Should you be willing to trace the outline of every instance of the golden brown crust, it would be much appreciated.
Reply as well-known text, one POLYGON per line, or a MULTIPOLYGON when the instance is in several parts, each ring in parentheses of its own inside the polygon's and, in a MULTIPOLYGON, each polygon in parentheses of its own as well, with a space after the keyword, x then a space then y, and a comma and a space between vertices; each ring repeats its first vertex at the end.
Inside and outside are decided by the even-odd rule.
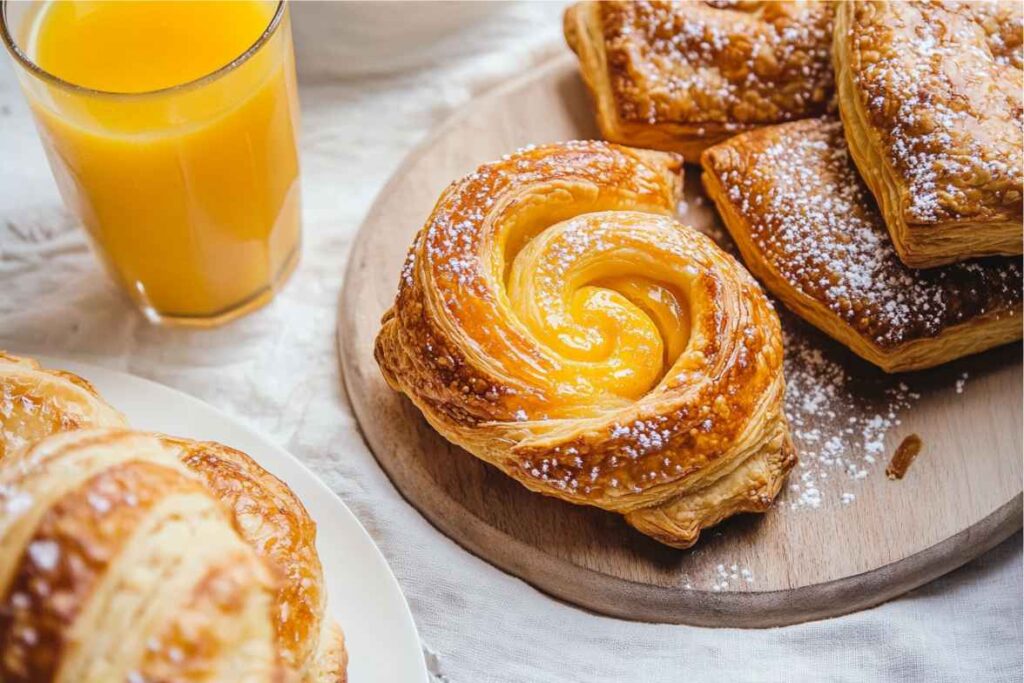
POLYGON ((0 350, 0 462, 6 456, 34 441, 54 433, 89 427, 117 427, 127 425, 122 415, 103 401, 91 384, 82 378, 69 372, 42 368, 34 359, 13 356, 0 350))
POLYGON ((338 629, 323 619, 325 594, 315 544, 315 525, 287 487, 242 453, 220 445, 120 430, 78 430, 44 438, 0 464, 0 557, 0 679, 7 681, 49 680, 59 675, 75 681, 138 680, 220 681, 225 680, 343 682, 346 655, 338 629))
POLYGON ((259 585, 265 580, 250 564, 247 547, 244 551, 225 550, 190 589, 177 596, 174 612, 147 642, 145 652, 138 667, 136 680, 151 681, 296 680, 288 668, 253 667, 248 644, 254 635, 260 636, 259 648, 261 652, 268 650, 273 658, 273 624, 269 628, 263 623, 269 608, 264 600, 254 606, 246 603, 245 595, 253 584, 259 585))
POLYGON ((305 672, 316 666, 322 617, 326 608, 326 592, 323 585, 322 570, 315 546, 316 526, 294 493, 282 482, 262 468, 244 453, 214 442, 198 442, 164 436, 163 442, 176 448, 183 463, 201 477, 206 486, 230 511, 241 536, 275 571, 281 581, 275 599, 277 631, 280 656, 288 667, 305 672))
POLYGON ((374 353, 390 386, 408 395, 441 434, 537 492, 626 514, 630 523, 663 542, 682 547, 694 543, 701 528, 773 495, 793 460, 782 410, 781 334, 777 317, 751 276, 705 236, 672 220, 680 189, 679 160, 672 155, 595 142, 574 142, 522 150, 453 183, 444 193, 410 251, 393 308, 385 316, 374 353))
POLYGON ((837 13, 833 54, 841 114, 852 157, 879 204, 899 256, 910 267, 932 267, 976 257, 1022 253, 1022 183, 1024 179, 1021 48, 1024 14, 1020 2, 848 2, 837 13))
POLYGON ((564 20, 565 39, 579 58, 581 73, 592 95, 602 136, 614 142, 678 152, 691 162, 698 162, 701 151, 739 132, 760 126, 822 114, 828 107, 833 85, 829 53, 833 10, 831 3, 777 2, 608 2, 580 2, 567 9, 564 20))
POLYGON ((704 183, 749 268, 785 305, 869 361, 890 372, 925 368, 1021 338, 1021 270, 1020 258, 995 258, 923 271, 906 268, 895 253, 878 209, 849 158, 840 121, 826 119, 794 122, 747 133, 708 150, 703 157, 704 183))
POLYGON ((0 670, 4 681, 72 680, 81 681, 128 680, 133 674, 152 681, 161 661, 177 660, 179 680, 212 680, 218 672, 210 663, 239 649, 250 656, 239 672, 262 675, 258 680, 272 680, 284 673, 273 646, 272 579, 257 556, 238 536, 223 509, 155 438, 124 431, 79 430, 44 439, 0 465, 0 504, 8 513, 0 522, 0 640, 3 644, 0 670), (232 596, 228 605, 205 600, 183 607, 182 595, 204 590, 209 573, 220 573, 219 590, 232 596), (190 634, 199 622, 206 639, 200 651, 190 634), (242 633, 233 627, 237 612, 246 615, 248 628, 242 633))

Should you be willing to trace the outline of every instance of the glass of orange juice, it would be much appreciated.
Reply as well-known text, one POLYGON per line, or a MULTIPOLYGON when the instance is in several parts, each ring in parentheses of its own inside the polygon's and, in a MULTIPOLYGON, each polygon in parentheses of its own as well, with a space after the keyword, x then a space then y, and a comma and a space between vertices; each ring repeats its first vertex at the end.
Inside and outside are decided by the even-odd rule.
POLYGON ((151 321, 211 327, 268 302, 294 269, 300 252, 300 196, 297 142, 299 116, 291 32, 286 2, 251 0, 100 0, 3 2, 0 28, 37 123, 46 153, 64 201, 83 223, 108 270, 151 321))

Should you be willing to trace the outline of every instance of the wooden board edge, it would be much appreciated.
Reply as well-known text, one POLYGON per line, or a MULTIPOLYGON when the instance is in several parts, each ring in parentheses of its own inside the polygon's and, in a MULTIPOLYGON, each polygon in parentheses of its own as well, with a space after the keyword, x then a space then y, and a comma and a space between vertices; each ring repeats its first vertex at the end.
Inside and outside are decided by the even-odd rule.
POLYGON ((435 482, 421 472, 402 471, 400 459, 381 456, 360 426, 360 434, 402 497, 443 534, 475 556, 547 594, 574 607, 625 620, 710 627, 769 628, 837 617, 877 606, 951 572, 988 551, 1021 529, 1024 497, 1020 494, 974 525, 937 544, 897 562, 839 580, 783 591, 720 592, 655 587, 601 574, 550 556, 537 556, 536 549, 495 529, 450 500, 444 491, 438 491, 435 482))

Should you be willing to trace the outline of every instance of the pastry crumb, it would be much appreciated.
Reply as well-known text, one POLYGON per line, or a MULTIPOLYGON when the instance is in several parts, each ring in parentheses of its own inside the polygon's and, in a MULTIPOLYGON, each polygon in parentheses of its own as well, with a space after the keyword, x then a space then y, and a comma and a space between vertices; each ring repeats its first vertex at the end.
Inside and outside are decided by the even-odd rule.
POLYGON ((910 466, 921 450, 923 443, 920 437, 916 434, 911 434, 904 439, 897 448, 886 470, 887 477, 891 480, 899 480, 903 478, 910 466))

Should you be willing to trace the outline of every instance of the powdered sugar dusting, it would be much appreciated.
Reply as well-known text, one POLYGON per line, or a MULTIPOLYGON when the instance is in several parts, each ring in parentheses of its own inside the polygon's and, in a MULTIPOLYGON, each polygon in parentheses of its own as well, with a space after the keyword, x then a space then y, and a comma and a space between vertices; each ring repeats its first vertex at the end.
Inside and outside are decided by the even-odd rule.
MULTIPOLYGON (((700 575, 688 573, 682 575, 681 586, 684 590, 696 590, 718 592, 732 592, 753 590, 756 583, 756 577, 752 570, 737 562, 727 561, 716 564, 711 571, 700 575)), ((700 548, 689 552, 691 556, 698 556, 704 553, 700 548)))
POLYGON ((924 270, 910 270, 899 260, 876 205, 849 158, 840 122, 824 119, 789 123, 771 130, 771 135, 749 134, 738 155, 726 156, 732 146, 727 142, 712 163, 733 207, 750 226, 750 239, 765 263, 793 288, 824 305, 846 325, 878 347, 886 350, 920 338, 934 337, 947 328, 986 314, 1014 315, 1021 301, 1022 275, 1020 258, 995 258, 924 270))
MULTIPOLYGON (((792 120, 823 112, 834 85, 828 47, 831 40, 832 8, 823 3, 744 3, 654 2, 612 2, 599 4, 609 71, 620 117, 634 121, 720 124, 724 129, 743 129, 742 124, 792 120)), ((706 131, 700 127, 695 133, 703 136, 706 131)))
POLYGON ((1024 178, 1022 167, 1021 48, 1022 18, 1021 3, 940 2, 922 3, 897 2, 891 3, 865 3, 850 11, 853 18, 848 36, 853 82, 871 125, 880 136, 881 152, 906 188, 905 220, 925 224, 972 216, 1019 216, 1024 178))
POLYGON ((30 558, 35 565, 42 570, 47 571, 51 571, 56 568, 58 562, 60 557, 60 548, 56 542, 51 540, 37 540, 29 544, 27 548, 27 552, 30 558))
MULTIPOLYGON (((929 314, 921 300, 953 302, 965 316, 964 304, 994 286, 993 302, 1005 296, 1009 306, 1020 300, 1021 278, 1019 259, 1003 259, 918 272, 906 270, 897 260, 879 220, 871 218, 874 204, 864 193, 844 153, 830 151, 837 145, 843 148, 840 125, 809 121, 786 125, 793 132, 771 147, 772 163, 762 165, 771 183, 759 181, 757 159, 747 161, 754 171, 744 169, 731 174, 734 200, 744 212, 754 208, 773 223, 752 225, 754 237, 780 270, 795 282, 825 280, 825 299, 842 311, 842 296, 862 296, 861 306, 849 310, 889 312, 891 325, 940 320, 938 304, 929 314), (959 288, 967 288, 970 297, 960 297, 959 288), (807 276, 817 267, 820 280, 807 276), (833 159, 822 168, 821 156, 833 159), (792 183, 785 179, 790 171, 796 175, 792 183)), ((786 390, 785 411, 799 460, 777 502, 780 512, 798 514, 816 510, 837 510, 856 505, 857 491, 887 460, 887 436, 901 427, 903 419, 923 397, 919 379, 887 375, 856 358, 777 303, 784 336, 786 390)), ((961 371, 955 378, 942 376, 937 386, 933 372, 928 389, 963 393, 969 373, 961 371)), ((730 253, 737 253, 735 243, 714 224, 701 229, 730 253)), ((891 328, 889 338, 907 338, 917 328, 891 328)))
POLYGON ((494 297, 494 274, 487 271, 479 256, 479 246, 485 232, 482 227, 487 217, 494 219, 494 202, 509 186, 525 186, 552 178, 574 178, 580 181, 621 180, 642 196, 658 187, 661 180, 656 171, 602 142, 592 141, 571 141, 559 144, 557 150, 527 146, 503 157, 501 161, 482 166, 475 172, 453 183, 443 196, 420 237, 424 243, 427 263, 418 264, 412 248, 403 268, 401 286, 410 286, 413 281, 413 270, 418 267, 433 268, 442 291, 452 292, 445 298, 448 304, 457 308, 455 291, 485 299, 494 297))
POLYGON ((825 354, 821 348, 822 339, 816 339, 797 321, 787 314, 784 319, 786 357, 784 364, 787 386, 785 410, 800 460, 788 481, 788 489, 781 499, 781 506, 794 511, 853 504, 855 496, 849 489, 868 477, 878 463, 885 461, 885 438, 890 429, 901 424, 900 415, 922 397, 905 383, 888 378, 880 379, 877 387, 858 384, 848 369, 825 354), (830 479, 840 479, 842 490, 838 492, 824 484, 830 479))
POLYGON ((0 509, 5 517, 13 518, 24 513, 32 507, 34 500, 32 495, 22 490, 11 487, 7 485, 0 484, 0 509))

